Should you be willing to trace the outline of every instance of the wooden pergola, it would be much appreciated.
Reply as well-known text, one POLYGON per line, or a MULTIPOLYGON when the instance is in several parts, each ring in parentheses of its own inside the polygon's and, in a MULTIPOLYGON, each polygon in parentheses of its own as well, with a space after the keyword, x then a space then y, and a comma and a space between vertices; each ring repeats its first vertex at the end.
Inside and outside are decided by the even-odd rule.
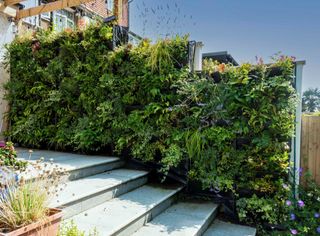
MULTIPOLYGON (((43 13, 50 12, 62 9, 69 7, 74 7, 84 3, 91 2, 95 0, 56 0, 58 1, 54 1, 47 3, 43 4, 39 6, 29 8, 20 10, 17 10, 16 19, 18 20, 27 17, 38 15, 43 13)), ((24 3, 22 2, 26 0, 4 0, 4 5, 7 6, 11 6, 20 3, 24 3)), ((114 15, 117 17, 118 10, 119 0, 115 0, 114 3, 114 15)))

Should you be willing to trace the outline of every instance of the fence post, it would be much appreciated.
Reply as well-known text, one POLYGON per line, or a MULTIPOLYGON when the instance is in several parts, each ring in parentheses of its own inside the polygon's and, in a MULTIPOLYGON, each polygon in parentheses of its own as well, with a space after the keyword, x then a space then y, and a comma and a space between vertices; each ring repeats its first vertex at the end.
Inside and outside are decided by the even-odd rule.
POLYGON ((188 59, 189 67, 191 72, 201 71, 202 69, 202 47, 204 46, 202 42, 190 41, 189 40, 188 53, 188 59))
POLYGON ((300 163, 301 141, 301 128, 302 106, 302 80, 303 66, 306 64, 305 61, 298 61, 296 62, 295 63, 295 75, 294 86, 298 95, 299 101, 296 109, 295 118, 295 135, 292 140, 291 148, 290 163, 292 163, 293 167, 293 181, 297 187, 298 184, 299 186, 300 178, 299 172, 300 168, 300 163))

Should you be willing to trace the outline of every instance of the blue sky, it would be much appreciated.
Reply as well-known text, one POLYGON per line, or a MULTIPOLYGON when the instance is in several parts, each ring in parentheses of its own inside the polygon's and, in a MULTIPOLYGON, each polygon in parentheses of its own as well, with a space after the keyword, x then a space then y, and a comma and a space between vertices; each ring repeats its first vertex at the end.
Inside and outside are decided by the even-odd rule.
POLYGON ((133 0, 130 4, 130 24, 131 30, 145 37, 155 39, 176 34, 190 34, 190 39, 201 41, 205 44, 203 52, 228 51, 239 62, 255 62, 255 56, 263 57, 266 62, 270 61, 270 57, 279 52, 286 55, 295 56, 299 60, 306 60, 307 64, 304 69, 303 86, 304 90, 310 87, 320 87, 320 0, 133 0))

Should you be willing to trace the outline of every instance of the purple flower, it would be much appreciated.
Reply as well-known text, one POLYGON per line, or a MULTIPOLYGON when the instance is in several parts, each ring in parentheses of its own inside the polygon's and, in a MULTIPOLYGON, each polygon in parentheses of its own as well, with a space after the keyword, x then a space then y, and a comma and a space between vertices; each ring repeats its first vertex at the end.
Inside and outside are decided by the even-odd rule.
POLYGON ((280 61, 284 61, 286 58, 286 56, 282 55, 281 55, 279 59, 280 61))
POLYGON ((317 227, 316 231, 318 231, 316 232, 320 234, 320 226, 318 227, 317 227))
POLYGON ((296 219, 296 215, 293 213, 291 213, 290 216, 290 220, 294 221, 296 219))
POLYGON ((287 206, 291 206, 292 202, 290 200, 286 200, 286 204, 287 206))
POLYGON ((319 213, 315 213, 314 216, 315 218, 319 218, 320 216, 320 214, 319 213))
POLYGON ((6 145, 5 141, 0 141, 0 148, 2 148, 6 146, 6 145))
POLYGON ((299 175, 302 176, 303 170, 303 168, 299 168, 299 175))
POLYGON ((292 235, 297 235, 298 233, 299 232, 295 229, 291 229, 290 231, 292 235))
POLYGON ((301 208, 305 206, 305 203, 301 200, 298 201, 298 206, 301 208))

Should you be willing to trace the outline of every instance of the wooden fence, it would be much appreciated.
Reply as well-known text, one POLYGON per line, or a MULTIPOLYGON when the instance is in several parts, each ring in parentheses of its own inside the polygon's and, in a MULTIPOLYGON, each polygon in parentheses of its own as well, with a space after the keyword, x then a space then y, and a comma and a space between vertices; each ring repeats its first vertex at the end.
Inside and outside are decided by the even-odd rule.
POLYGON ((301 167, 305 170, 309 170, 312 174, 317 183, 320 184, 320 116, 302 116, 302 123, 301 146, 301 167))

